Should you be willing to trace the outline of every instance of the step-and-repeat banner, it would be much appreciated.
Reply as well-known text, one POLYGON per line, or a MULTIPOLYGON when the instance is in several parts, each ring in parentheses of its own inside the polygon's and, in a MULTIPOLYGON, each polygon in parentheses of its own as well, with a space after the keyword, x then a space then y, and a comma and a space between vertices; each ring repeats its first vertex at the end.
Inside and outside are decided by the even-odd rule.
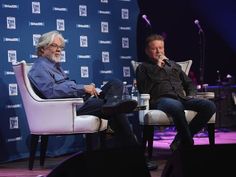
MULTIPOLYGON (((66 46, 62 56, 62 65, 71 79, 75 80, 79 83, 94 83, 98 86, 102 85, 111 78, 118 78, 131 84, 133 76, 130 60, 136 59, 136 28, 137 18, 139 11, 136 0, 91 0, 87 1, 83 0, 37 0, 33 1, 29 0, 20 1, 16 0, 0 0, 0 51, 1 55, 0 64, 0 162, 3 162, 28 157, 29 153, 29 131, 22 102, 12 67, 12 62, 16 61, 25 60, 32 63, 36 58, 35 47, 41 34, 53 30, 57 30, 62 33, 66 40, 66 46)), ((54 156, 85 149, 84 148, 84 137, 78 136, 64 136, 50 137, 49 142, 47 155, 54 156)))

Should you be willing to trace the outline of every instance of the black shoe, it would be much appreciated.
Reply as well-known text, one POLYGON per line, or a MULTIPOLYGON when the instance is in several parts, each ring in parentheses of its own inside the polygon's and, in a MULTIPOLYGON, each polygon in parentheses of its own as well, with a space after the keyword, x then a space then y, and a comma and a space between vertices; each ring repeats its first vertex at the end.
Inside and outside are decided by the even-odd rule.
POLYGON ((120 101, 115 103, 109 104, 105 104, 102 108, 102 112, 106 115, 111 115, 123 113, 129 113, 133 111, 137 106, 138 105, 137 101, 133 100, 122 100, 120 101))
POLYGON ((150 169, 150 171, 158 169, 158 166, 156 161, 148 160, 147 159, 146 164, 149 171, 150 169))

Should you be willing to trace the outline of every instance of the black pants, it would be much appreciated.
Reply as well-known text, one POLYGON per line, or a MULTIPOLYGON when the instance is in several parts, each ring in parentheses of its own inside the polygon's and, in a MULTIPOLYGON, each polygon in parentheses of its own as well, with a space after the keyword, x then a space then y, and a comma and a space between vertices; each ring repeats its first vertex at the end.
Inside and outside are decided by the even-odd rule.
POLYGON ((127 117, 125 114, 117 114, 109 116, 103 114, 101 110, 103 105, 108 103, 115 99, 121 99, 122 95, 123 87, 123 83, 119 80, 115 79, 117 80, 112 80, 108 82, 101 88, 102 90, 101 95, 98 97, 100 98, 92 97, 85 101, 84 105, 79 108, 78 107, 77 114, 80 115, 94 115, 108 120, 110 126, 111 126, 115 133, 115 144, 118 146, 132 146, 137 144, 136 140, 127 117))

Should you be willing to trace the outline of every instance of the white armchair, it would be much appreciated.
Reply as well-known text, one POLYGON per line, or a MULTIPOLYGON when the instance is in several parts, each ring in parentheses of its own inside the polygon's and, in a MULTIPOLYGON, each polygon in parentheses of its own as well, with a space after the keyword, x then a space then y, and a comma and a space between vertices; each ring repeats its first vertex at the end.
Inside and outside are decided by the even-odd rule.
MULTIPOLYGON (((139 113, 139 121, 140 123, 143 127, 143 140, 142 144, 144 149, 146 149, 147 144, 148 156, 150 160, 152 157, 153 146, 154 126, 173 126, 174 124, 171 116, 167 114, 160 110, 149 110, 149 105, 146 105, 147 110, 140 110, 139 113)), ((215 138, 214 134, 215 128, 215 119, 216 115, 214 114, 209 121, 206 128, 207 128, 209 140, 210 145, 215 143, 215 138)), ((183 71, 187 74, 189 73, 190 68, 192 64, 192 60, 186 60, 188 61, 176 62, 181 65, 183 71)), ((185 113, 187 121, 190 122, 197 113, 197 112, 190 110, 185 110, 185 113)), ((132 59, 131 64, 135 73, 138 66, 142 62, 137 62, 133 60, 132 59)), ((209 98, 214 97, 214 93, 207 93, 211 96, 199 95, 206 98, 209 98)))
POLYGON ((31 136, 30 143, 30 148, 29 167, 30 171, 33 167, 35 156, 37 144, 39 140, 39 137, 41 137, 40 154, 40 165, 43 166, 44 164, 45 156, 47 148, 48 136, 51 135, 61 135, 82 134, 86 134, 87 150, 91 149, 91 143, 88 138, 91 133, 99 132, 103 133, 107 126, 107 120, 98 118, 98 117, 91 115, 84 115, 76 116, 76 106, 83 104, 83 98, 50 99, 43 99, 36 95, 34 91, 31 86, 30 82, 27 75, 32 65, 33 64, 26 63, 24 60, 20 62, 13 63, 13 67, 23 103, 24 108, 31 136))

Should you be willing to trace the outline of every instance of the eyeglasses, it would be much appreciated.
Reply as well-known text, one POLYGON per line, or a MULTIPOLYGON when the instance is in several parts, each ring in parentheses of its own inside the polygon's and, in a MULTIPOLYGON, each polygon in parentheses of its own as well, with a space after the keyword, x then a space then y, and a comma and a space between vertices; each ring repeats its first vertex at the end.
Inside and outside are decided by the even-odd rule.
POLYGON ((64 46, 60 46, 54 43, 53 43, 48 46, 52 47, 58 49, 58 48, 62 50, 64 50, 64 46))

